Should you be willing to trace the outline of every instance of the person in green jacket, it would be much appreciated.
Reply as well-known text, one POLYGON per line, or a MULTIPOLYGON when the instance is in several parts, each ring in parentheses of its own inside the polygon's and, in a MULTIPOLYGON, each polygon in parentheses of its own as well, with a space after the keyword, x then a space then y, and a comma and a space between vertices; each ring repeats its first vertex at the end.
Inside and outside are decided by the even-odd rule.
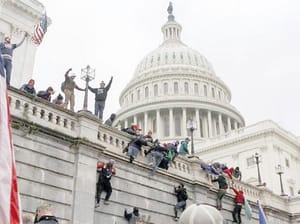
POLYGON ((179 151, 179 155, 184 155, 189 154, 188 145, 190 140, 191 139, 187 138, 185 140, 181 142, 180 148, 179 151))

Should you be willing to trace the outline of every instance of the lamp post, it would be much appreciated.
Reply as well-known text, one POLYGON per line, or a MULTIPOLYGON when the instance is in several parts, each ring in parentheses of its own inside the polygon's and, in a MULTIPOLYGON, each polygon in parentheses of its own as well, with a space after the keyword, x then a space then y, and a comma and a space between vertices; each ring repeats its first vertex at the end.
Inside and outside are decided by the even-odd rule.
POLYGON ((260 160, 259 160, 261 156, 256 152, 254 156, 257 167, 258 177, 258 185, 256 186, 264 186, 267 184, 263 183, 262 182, 260 172, 260 168, 259 166, 260 160))
POLYGON ((191 133, 191 153, 193 157, 194 155, 194 137, 193 133, 197 128, 195 123, 193 119, 192 118, 188 120, 187 123, 187 128, 191 133))
POLYGON ((284 192, 282 180, 282 176, 284 173, 284 167, 282 167, 279 163, 275 168, 276 172, 279 176, 280 180, 281 194, 281 196, 287 196, 284 192))
POLYGON ((85 81, 86 83, 85 93, 84 98, 83 110, 86 111, 88 111, 87 107, 88 105, 88 83, 95 78, 95 69, 92 69, 88 64, 86 67, 81 69, 81 79, 85 81))

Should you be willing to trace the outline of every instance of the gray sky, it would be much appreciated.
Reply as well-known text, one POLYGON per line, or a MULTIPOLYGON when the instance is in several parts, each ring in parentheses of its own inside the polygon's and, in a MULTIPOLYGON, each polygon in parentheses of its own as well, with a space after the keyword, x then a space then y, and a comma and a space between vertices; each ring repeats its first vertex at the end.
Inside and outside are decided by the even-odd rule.
MULTIPOLYGON (((181 37, 183 42, 203 55, 211 62, 217 75, 228 85, 232 93, 232 104, 240 111, 248 125, 267 119, 275 121, 285 129, 300 136, 300 121, 299 90, 298 86, 300 82, 300 0, 194 0, 173 0, 175 20, 181 24, 183 28, 181 37)), ((97 88, 101 80, 108 82, 110 76, 114 76, 114 80, 106 102, 105 119, 112 113, 119 109, 119 96, 121 91, 129 81, 133 75, 135 68, 145 55, 159 46, 162 42, 161 26, 167 21, 167 12, 168 0, 137 0, 115 1, 87 0, 83 1, 59 0, 40 0, 46 6, 47 14, 52 19, 52 23, 48 30, 43 43, 38 47, 34 72, 37 89, 42 89, 52 85, 58 92, 66 70, 71 66, 77 75, 76 80, 79 86, 84 87, 84 83, 80 78, 80 69, 88 64, 96 70, 96 79, 89 84, 97 88)), ((83 103, 83 92, 76 91, 76 108, 81 110, 83 103)), ((94 101, 93 94, 89 93, 89 109, 93 111, 94 101)))

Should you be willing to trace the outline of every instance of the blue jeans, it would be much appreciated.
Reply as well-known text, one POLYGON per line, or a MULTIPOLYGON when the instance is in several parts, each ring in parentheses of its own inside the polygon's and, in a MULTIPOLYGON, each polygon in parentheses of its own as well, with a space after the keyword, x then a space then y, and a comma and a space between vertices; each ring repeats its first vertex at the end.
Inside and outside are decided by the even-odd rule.
POLYGON ((95 115, 101 120, 103 120, 103 113, 105 105, 105 101, 95 101, 95 115))
POLYGON ((175 216, 176 217, 178 217, 178 210, 180 209, 184 210, 186 207, 186 201, 181 201, 177 203, 174 208, 175 216))
POLYGON ((12 66, 12 61, 8 59, 5 59, 4 57, 3 61, 5 70, 6 77, 6 81, 7 85, 10 85, 11 76, 12 66))

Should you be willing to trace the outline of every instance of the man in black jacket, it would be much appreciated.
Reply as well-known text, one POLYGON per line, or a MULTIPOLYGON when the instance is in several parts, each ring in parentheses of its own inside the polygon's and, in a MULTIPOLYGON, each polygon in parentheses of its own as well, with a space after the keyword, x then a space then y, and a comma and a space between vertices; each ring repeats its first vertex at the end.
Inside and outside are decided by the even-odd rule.
POLYGON ((100 166, 97 171, 98 173, 99 171, 99 179, 97 183, 96 202, 96 206, 94 207, 98 207, 100 202, 100 199, 102 191, 105 191, 106 193, 104 204, 108 205, 109 203, 108 201, 111 195, 112 191, 112 189, 110 181, 113 174, 113 161, 110 161, 106 164, 103 163, 103 167, 100 166))
POLYGON ((227 188, 228 188, 228 186, 225 176, 222 174, 221 174, 215 179, 211 181, 214 182, 218 182, 219 188, 219 189, 217 193, 217 200, 216 198, 217 209, 220 210, 222 209, 222 198, 225 196, 227 188))
POLYGON ((188 198, 188 196, 185 187, 184 189, 184 184, 181 183, 179 186, 174 188, 178 203, 177 201, 177 203, 174 208, 175 216, 174 220, 177 221, 179 219, 178 214, 178 210, 180 209, 184 210, 186 207, 186 201, 188 198))
POLYGON ((101 80, 100 87, 101 88, 93 88, 89 86, 89 90, 95 94, 95 114, 102 122, 103 118, 103 112, 105 107, 105 103, 108 91, 109 91, 113 78, 112 76, 107 86, 105 88, 105 83, 102 81, 101 80))

